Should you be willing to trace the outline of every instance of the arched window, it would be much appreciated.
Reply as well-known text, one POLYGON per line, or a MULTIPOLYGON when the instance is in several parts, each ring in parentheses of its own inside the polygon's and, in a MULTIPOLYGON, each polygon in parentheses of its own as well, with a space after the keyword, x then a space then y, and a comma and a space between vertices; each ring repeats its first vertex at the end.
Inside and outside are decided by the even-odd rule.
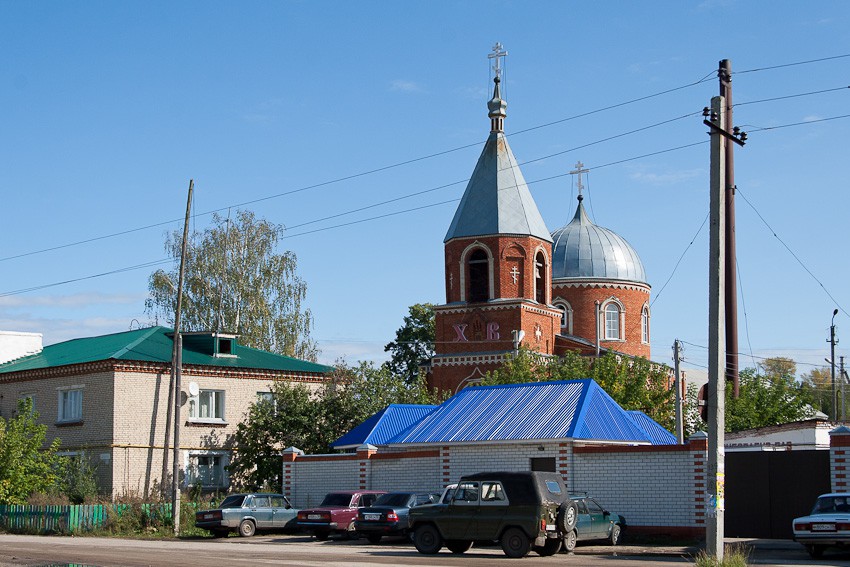
POLYGON ((546 304, 546 268, 547 270, 545 255, 539 251, 535 257, 535 300, 541 304, 546 304))
POLYGON ((572 307, 561 299, 553 301, 554 306, 562 312, 562 318, 560 327, 561 333, 572 334, 572 307))
POLYGON ((489 289, 489 266, 488 257, 485 251, 479 248, 474 251, 470 254, 468 264, 469 281, 468 302, 483 302, 488 300, 490 296, 489 289))
POLYGON ((645 305, 642 310, 641 317, 641 322, 642 342, 648 344, 649 342, 649 308, 645 305))
POLYGON ((621 309, 616 303, 612 302, 605 307, 605 339, 610 340, 618 340, 621 338, 620 319, 621 309))

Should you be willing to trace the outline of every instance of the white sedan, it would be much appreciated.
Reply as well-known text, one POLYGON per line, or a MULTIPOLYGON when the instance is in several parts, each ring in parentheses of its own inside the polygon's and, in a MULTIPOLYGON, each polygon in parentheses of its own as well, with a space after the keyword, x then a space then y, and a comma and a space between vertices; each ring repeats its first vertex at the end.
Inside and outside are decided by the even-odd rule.
POLYGON ((794 519, 792 525, 795 540, 805 546, 811 557, 816 558, 821 556, 826 548, 832 546, 842 546, 850 544, 850 493, 830 493, 819 496, 810 515, 794 519))

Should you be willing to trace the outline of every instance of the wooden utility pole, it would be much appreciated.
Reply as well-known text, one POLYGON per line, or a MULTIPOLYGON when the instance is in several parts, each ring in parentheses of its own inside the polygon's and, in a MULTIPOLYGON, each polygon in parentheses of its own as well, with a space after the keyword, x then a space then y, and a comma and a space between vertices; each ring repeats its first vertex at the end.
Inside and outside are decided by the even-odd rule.
POLYGON ((681 373, 679 364, 681 360, 680 349, 680 342, 676 339, 673 346, 674 356, 674 367, 675 377, 674 381, 675 393, 675 415, 676 435, 677 443, 680 445, 684 443, 683 412, 682 408, 681 373))
POLYGON ((182 296, 188 240, 188 232, 193 192, 193 180, 190 180, 188 194, 183 234, 177 293, 172 359, 172 365, 174 372, 174 440, 172 463, 172 512, 175 536, 179 536, 180 530, 180 485, 179 481, 180 425, 181 403, 182 348, 181 323, 182 296))
POLYGON ((711 127, 710 207, 709 284, 709 326, 708 347, 709 351, 708 394, 708 419, 707 534, 706 551, 721 563, 724 554, 725 466, 724 433, 725 419, 725 382, 724 329, 725 213, 724 199, 725 179, 725 148, 727 141, 723 131, 725 104, 724 97, 712 97, 710 116, 703 122, 711 127))
MULTIPOLYGON (((725 181, 724 185, 725 211, 725 329, 726 358, 725 379, 733 384, 733 396, 738 399, 739 393, 738 325, 737 318, 737 293, 735 215, 734 144, 725 143, 725 181)), ((731 62, 727 59, 720 61, 718 73, 720 88, 719 95, 725 99, 724 118, 721 127, 727 132, 734 132, 731 74, 731 62)))

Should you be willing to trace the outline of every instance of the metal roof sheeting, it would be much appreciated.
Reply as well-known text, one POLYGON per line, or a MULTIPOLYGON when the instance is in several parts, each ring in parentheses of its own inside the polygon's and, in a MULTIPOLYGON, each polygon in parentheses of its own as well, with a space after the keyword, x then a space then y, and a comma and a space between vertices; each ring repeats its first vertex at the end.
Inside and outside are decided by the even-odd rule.
MULTIPOLYGON (((47 346, 39 353, 0 365, 0 374, 88 363, 107 360, 161 363, 171 364, 173 341, 173 330, 165 327, 156 326, 102 336, 75 339, 47 346)), ((332 367, 236 344, 233 357, 218 357, 194 350, 184 342, 183 349, 183 364, 279 371, 325 374, 332 372, 332 367)))
POLYGON ((552 280, 575 278, 607 279, 633 281, 646 284, 647 278, 643 265, 637 253, 625 239, 608 229, 596 225, 590 221, 580 201, 575 214, 570 223, 552 233, 553 243, 552 280))
POLYGON ((668 431, 642 411, 636 410, 628 410, 628 414, 649 434, 653 445, 674 445, 678 443, 675 435, 668 431))
POLYGON ((411 444, 557 439, 571 438, 587 440, 650 444, 654 438, 624 410, 592 379, 569 381, 545 382, 466 388, 445 402, 415 425, 389 440, 386 444, 411 444))
POLYGON ((354 448, 364 444, 378 445, 386 443, 390 439, 421 420, 438 406, 432 405, 392 404, 373 415, 345 435, 333 442, 331 446, 336 449, 354 448))

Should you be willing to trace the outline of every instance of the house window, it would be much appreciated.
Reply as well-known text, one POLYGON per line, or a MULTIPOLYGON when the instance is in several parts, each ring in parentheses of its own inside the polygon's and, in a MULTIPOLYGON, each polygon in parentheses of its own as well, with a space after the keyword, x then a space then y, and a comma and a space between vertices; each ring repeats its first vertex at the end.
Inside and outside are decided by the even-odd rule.
POLYGON ((556 472, 556 461, 555 457, 534 457, 530 459, 530 471, 556 472))
POLYGON ((77 422, 82 420, 82 406, 83 392, 81 388, 73 389, 60 390, 58 393, 58 422, 77 422))
POLYGON ((30 408, 30 413, 34 413, 36 410, 36 405, 35 394, 21 394, 18 399, 20 407, 20 403, 29 400, 30 408))
POLYGON ((275 415, 277 414, 277 407, 275 398, 273 392, 257 392, 257 404, 270 404, 272 408, 275 415))
POLYGON ((189 454, 186 475, 186 482, 188 486, 199 485, 205 488, 222 488, 228 486, 228 477, 226 471, 227 459, 225 454, 217 453, 189 454))
POLYGON ((193 396, 189 398, 189 418, 200 420, 213 420, 224 421, 224 403, 225 393, 221 390, 200 390, 197 396, 193 396))
POLYGON ((469 279, 469 285, 468 302, 483 302, 489 300, 489 263, 487 255, 485 251, 481 249, 477 249, 471 253, 468 263, 469 279))
POLYGON ((644 306, 642 310, 641 319, 642 342, 648 345, 649 341, 649 311, 648 307, 644 306))
POLYGON ((554 306, 562 312, 562 317, 560 325, 562 334, 572 334, 572 315, 573 315, 571 307, 565 302, 559 299, 558 301, 554 302, 554 306))
POLYGON ((618 340, 621 338, 620 329, 620 309, 618 305, 612 302, 605 307, 605 338, 609 340, 618 340))
POLYGON ((541 304, 546 304, 546 268, 545 255, 539 251, 535 258, 535 300, 541 304))

